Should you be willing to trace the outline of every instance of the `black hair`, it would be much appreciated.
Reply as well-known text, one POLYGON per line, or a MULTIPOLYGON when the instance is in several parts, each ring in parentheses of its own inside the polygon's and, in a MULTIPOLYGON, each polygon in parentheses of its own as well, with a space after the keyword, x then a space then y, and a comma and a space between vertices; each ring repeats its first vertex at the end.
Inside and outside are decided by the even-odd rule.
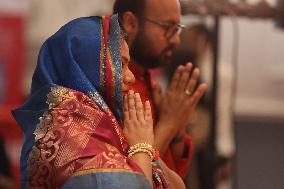
POLYGON ((136 15, 143 15, 145 6, 146 0, 116 0, 113 7, 113 14, 118 14, 119 22, 121 29, 121 37, 124 38, 128 43, 128 38, 127 34, 124 30, 122 23, 123 14, 128 11, 129 11, 136 15))
POLYGON ((121 19, 123 14, 128 11, 130 11, 134 14, 139 15, 143 15, 145 6, 146 0, 116 0, 114 4, 113 11, 114 14, 118 14, 120 19, 121 19))

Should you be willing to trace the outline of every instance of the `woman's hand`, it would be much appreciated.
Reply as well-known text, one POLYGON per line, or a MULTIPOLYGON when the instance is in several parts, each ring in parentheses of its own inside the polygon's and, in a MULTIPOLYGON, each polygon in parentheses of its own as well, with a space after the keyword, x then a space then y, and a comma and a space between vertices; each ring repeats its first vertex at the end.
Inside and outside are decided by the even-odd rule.
POLYGON ((134 93, 131 89, 128 94, 124 96, 124 125, 123 132, 130 146, 132 146, 138 143, 146 143, 151 145, 155 144, 154 143, 153 122, 151 110, 151 107, 149 101, 146 101, 144 109, 139 93, 134 93))
MULTIPOLYGON (((131 89, 128 94, 124 98, 124 126, 123 131, 124 135, 128 142, 130 146, 132 146, 138 143, 145 143, 149 144, 153 146, 154 142, 153 123, 151 109, 149 101, 145 102, 145 107, 144 109, 139 93, 134 94, 134 93, 131 89)), ((141 169, 148 180, 152 189, 152 170, 151 159, 147 153, 136 153, 129 158, 138 165, 141 169)))

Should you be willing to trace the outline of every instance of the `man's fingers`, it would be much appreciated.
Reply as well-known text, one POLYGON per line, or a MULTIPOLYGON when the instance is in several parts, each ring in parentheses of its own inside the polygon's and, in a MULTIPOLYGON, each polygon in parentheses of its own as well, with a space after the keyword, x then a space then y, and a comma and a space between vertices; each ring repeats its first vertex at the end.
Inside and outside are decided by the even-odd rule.
POLYGON ((170 90, 174 90, 176 89, 181 76, 182 71, 183 73, 184 68, 185 67, 181 65, 179 66, 178 67, 175 72, 170 83, 169 88, 170 90))
POLYGON ((187 92, 193 93, 195 88, 196 88, 196 85, 199 79, 200 73, 199 69, 195 68, 197 69, 194 69, 194 70, 191 77, 188 82, 185 88, 184 87, 184 91, 189 91, 187 92))
POLYGON ((193 107, 195 107, 198 103, 204 94, 206 90, 207 86, 206 84, 203 84, 199 85, 193 96, 193 107))
POLYGON ((134 92, 131 90, 130 89, 128 96, 128 103, 129 115, 129 119, 131 120, 135 120, 137 119, 136 115, 135 102, 134 92))
POLYGON ((177 88, 180 92, 183 92, 184 91, 189 80, 190 74, 191 74, 192 66, 191 64, 187 64, 184 71, 183 71, 181 75, 180 80, 178 83, 177 88))
POLYGON ((145 104, 145 121, 148 123, 152 123, 153 121, 152 117, 151 106, 149 101, 146 101, 145 104))
POLYGON ((135 93, 135 101, 136 115, 139 122, 144 121, 144 111, 143 106, 139 93, 135 93))

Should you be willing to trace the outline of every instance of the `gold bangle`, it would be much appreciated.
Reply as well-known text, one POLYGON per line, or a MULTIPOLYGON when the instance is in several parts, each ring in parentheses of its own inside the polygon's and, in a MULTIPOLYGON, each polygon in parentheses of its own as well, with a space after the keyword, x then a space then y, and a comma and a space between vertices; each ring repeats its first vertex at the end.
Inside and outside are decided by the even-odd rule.
POLYGON ((134 145, 129 148, 128 153, 130 153, 135 150, 138 149, 146 149, 152 153, 153 155, 155 151, 152 145, 145 143, 138 143, 134 145))
POLYGON ((146 149, 139 148, 135 150, 128 154, 128 158, 130 158, 134 155, 138 153, 145 153, 149 156, 151 161, 152 161, 154 157, 153 156, 153 155, 150 151, 146 149))
POLYGON ((142 153, 147 153, 151 159, 151 161, 153 160, 155 152, 155 150, 152 145, 145 143, 138 143, 134 145, 129 148, 128 153, 128 158, 129 158, 135 154, 137 153, 144 152, 142 153))

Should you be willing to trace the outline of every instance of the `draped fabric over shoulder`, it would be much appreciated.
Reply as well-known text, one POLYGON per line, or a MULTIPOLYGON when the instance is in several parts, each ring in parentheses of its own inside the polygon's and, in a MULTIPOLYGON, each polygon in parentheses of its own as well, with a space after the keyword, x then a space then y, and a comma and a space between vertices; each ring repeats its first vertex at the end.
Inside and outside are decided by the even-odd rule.
POLYGON ((122 134, 122 130, 119 124, 122 118, 122 93, 120 33, 117 15, 112 16, 80 18, 72 21, 64 26, 44 43, 40 52, 36 69, 33 78, 30 96, 23 106, 13 111, 14 116, 24 132, 24 142, 21 155, 21 188, 113 188, 152 188, 137 165, 127 159, 126 152, 128 145, 122 134))

